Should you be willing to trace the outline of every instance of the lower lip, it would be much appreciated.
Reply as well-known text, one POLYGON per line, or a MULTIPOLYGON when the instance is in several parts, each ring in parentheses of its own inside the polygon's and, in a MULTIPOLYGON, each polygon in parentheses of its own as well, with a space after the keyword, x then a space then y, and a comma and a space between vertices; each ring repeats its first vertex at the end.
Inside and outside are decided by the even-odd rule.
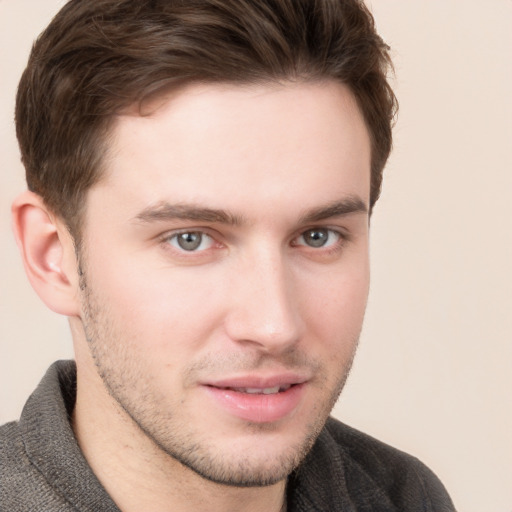
POLYGON ((223 389, 210 386, 204 386, 207 391, 225 410, 241 419, 255 423, 268 423, 280 420, 291 414, 298 406, 304 391, 304 384, 299 384, 291 387, 285 391, 268 395, 243 393, 228 389, 223 389))

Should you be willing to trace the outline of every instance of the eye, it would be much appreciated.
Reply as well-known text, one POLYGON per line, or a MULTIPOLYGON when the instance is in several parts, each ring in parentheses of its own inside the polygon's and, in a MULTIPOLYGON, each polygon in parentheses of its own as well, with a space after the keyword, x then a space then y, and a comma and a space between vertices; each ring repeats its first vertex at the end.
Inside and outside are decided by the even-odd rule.
POLYGON ((341 238, 341 234, 331 229, 323 228, 313 228, 304 232, 297 238, 296 245, 306 245, 313 248, 322 248, 329 247, 339 242, 341 238))
POLYGON ((188 252, 196 252, 208 249, 213 246, 214 240, 208 235, 199 231, 192 231, 188 232, 183 232, 175 234, 167 238, 167 242, 174 247, 180 250, 188 252))

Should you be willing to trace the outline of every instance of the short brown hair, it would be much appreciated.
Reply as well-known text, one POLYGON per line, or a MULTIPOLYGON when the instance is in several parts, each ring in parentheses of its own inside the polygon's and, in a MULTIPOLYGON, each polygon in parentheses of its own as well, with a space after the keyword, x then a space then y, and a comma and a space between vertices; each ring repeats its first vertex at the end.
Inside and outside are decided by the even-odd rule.
POLYGON ((357 101, 369 130, 372 149, 370 207, 374 205, 380 193, 383 169, 391 150, 392 140, 391 127, 398 103, 386 79, 391 64, 388 48, 376 32, 372 16, 361 0, 71 0, 61 10, 34 44, 28 64, 19 84, 16 107, 16 128, 29 189, 39 194, 51 210, 65 220, 72 234, 78 236, 82 209, 87 190, 99 179, 110 123, 114 115, 129 106, 177 86, 194 82, 220 82, 245 83, 290 80, 334 79, 349 86, 357 101))

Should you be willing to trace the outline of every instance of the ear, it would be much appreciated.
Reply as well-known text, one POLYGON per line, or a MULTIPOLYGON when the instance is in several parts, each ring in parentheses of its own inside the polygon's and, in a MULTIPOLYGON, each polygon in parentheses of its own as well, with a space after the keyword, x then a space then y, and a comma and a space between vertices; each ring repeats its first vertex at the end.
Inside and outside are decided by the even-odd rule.
POLYGON ((46 305, 55 312, 68 316, 78 316, 80 311, 79 304, 79 283, 76 258, 73 240, 64 223, 48 209, 39 195, 26 191, 15 200, 12 206, 12 217, 14 234, 22 257, 26 273, 33 288, 46 305))

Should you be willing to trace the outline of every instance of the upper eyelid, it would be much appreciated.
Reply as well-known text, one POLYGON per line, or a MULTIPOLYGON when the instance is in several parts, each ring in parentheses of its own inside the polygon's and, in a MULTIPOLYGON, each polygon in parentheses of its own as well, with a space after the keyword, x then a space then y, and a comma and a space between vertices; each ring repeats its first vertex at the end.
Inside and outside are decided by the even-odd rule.
POLYGON ((308 228, 301 230, 298 235, 294 236, 292 240, 296 239, 302 236, 306 233, 312 231, 319 230, 323 230, 328 231, 334 233, 343 239, 346 239, 348 236, 345 232, 340 229, 322 226, 315 226, 317 227, 308 228))
POLYGON ((163 246, 166 251, 171 251, 172 256, 182 261, 199 261, 207 257, 212 257, 212 249, 215 249, 217 244, 217 249, 220 249, 219 245, 223 245, 217 238, 208 233, 203 229, 176 229, 164 233, 156 238, 160 246, 163 246), (178 242, 170 241, 181 234, 185 234, 188 233, 198 233, 209 238, 210 240, 210 246, 199 250, 195 249, 188 251, 183 248, 174 246, 178 242))
POLYGON ((214 237, 208 233, 202 230, 182 230, 180 231, 174 231, 165 235, 164 233, 163 238, 165 239, 169 239, 184 234, 200 234, 200 235, 209 237, 213 239, 214 237))
POLYGON ((344 227, 328 225, 317 224, 310 226, 301 228, 297 233, 297 234, 292 237, 292 239, 301 236, 305 233, 312 230, 319 229, 331 231, 339 235, 344 239, 350 239, 351 235, 350 230, 344 227))
MULTIPOLYGON (((171 229, 164 232, 156 236, 158 240, 163 241, 168 240, 173 237, 185 233, 200 233, 210 237, 215 241, 219 243, 223 243, 231 237, 218 231, 218 230, 205 226, 192 226, 190 227, 186 227, 171 229)), ((337 234, 344 240, 350 241, 352 235, 351 234, 349 229, 341 226, 334 226, 331 224, 323 224, 320 222, 306 226, 302 226, 292 234, 289 239, 291 242, 309 231, 316 229, 323 229, 331 231, 337 234)))
POLYGON ((208 236, 216 240, 216 236, 211 233, 215 231, 210 228, 202 227, 187 227, 185 228, 177 228, 168 230, 158 235, 157 238, 161 240, 166 240, 178 235, 186 233, 200 233, 204 235, 208 236))

